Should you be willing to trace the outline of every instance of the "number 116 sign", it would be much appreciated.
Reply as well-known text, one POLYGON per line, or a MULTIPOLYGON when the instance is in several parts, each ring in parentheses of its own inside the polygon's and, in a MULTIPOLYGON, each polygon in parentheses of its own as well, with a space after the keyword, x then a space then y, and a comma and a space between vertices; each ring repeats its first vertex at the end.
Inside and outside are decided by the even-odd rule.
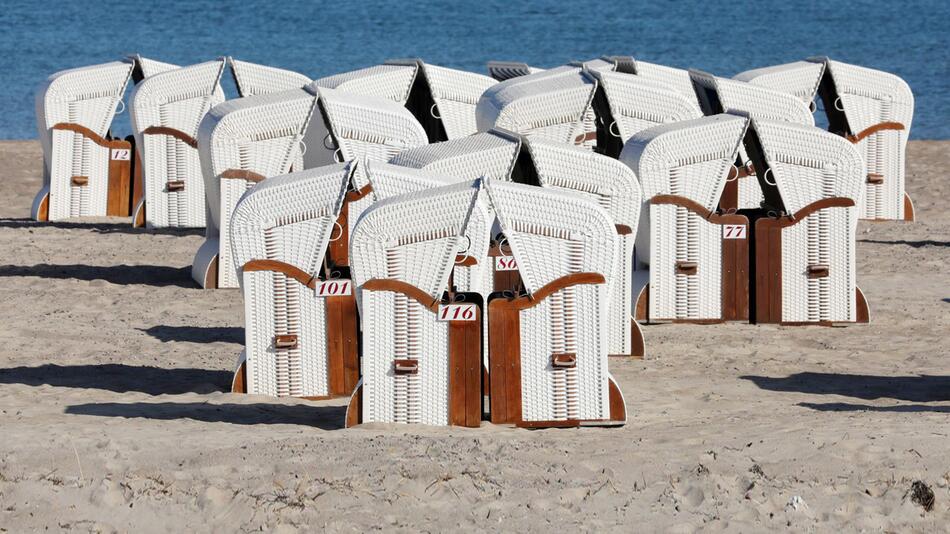
POLYGON ((475 304, 471 303, 463 304, 450 304, 440 305, 438 309, 437 321, 474 321, 477 317, 477 308, 475 304))

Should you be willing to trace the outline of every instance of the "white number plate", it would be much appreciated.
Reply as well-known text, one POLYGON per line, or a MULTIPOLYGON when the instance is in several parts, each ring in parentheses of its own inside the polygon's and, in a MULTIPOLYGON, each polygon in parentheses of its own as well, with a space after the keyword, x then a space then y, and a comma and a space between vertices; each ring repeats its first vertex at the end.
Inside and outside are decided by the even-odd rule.
POLYGON ((348 279, 337 279, 318 282, 315 288, 315 293, 317 297, 347 296, 352 294, 352 282, 348 279))
POLYGON ((519 270, 515 259, 513 256, 499 256, 495 258, 495 271, 514 271, 519 270))
POLYGON ((130 149, 111 149, 111 159, 114 160, 125 161, 129 161, 131 157, 130 149))
POLYGON ((728 224, 723 226, 723 239, 746 239, 747 235, 747 225, 732 225, 728 224))
POLYGON ((466 304, 455 304, 439 305, 438 314, 437 320, 441 321, 474 321, 477 317, 477 309, 476 304, 468 303, 466 304))

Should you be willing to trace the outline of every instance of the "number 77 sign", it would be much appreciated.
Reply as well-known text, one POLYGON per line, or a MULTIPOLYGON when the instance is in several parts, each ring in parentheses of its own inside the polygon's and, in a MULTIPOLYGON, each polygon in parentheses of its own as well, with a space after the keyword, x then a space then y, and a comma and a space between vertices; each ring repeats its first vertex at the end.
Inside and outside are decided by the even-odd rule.
POLYGON ((739 225, 727 224, 723 226, 723 239, 746 239, 747 235, 747 225, 739 225))

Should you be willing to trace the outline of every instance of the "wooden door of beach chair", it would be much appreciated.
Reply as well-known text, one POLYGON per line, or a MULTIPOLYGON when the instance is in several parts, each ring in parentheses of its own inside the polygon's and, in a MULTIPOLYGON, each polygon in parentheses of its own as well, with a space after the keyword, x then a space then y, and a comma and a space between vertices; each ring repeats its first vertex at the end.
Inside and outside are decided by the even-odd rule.
POLYGON ((355 298, 349 273, 344 270, 328 269, 324 261, 350 176, 351 166, 339 164, 270 178, 247 193, 235 208, 230 229, 234 264, 238 269, 245 302, 246 347, 236 371, 232 391, 262 395, 324 398, 351 394, 358 380, 358 323, 355 298))
POLYGON ((323 121, 312 121, 305 137, 306 151, 303 158, 305 169, 325 164, 327 160, 342 162, 357 162, 350 187, 338 223, 341 227, 342 237, 333 243, 329 252, 330 261, 337 266, 349 266, 349 241, 355 223, 362 212, 372 201, 367 195, 366 180, 361 162, 387 162, 402 151, 427 144, 428 140, 425 131, 412 114, 403 106, 389 100, 318 87, 314 84, 308 88, 318 94, 318 103, 323 121))
POLYGON ((209 111, 199 126, 197 138, 204 180, 208 214, 206 230, 206 240, 198 250, 192 265, 192 277, 204 288, 237 288, 238 284, 235 267, 232 263, 229 228, 231 215, 240 198, 256 184, 270 177, 290 173, 293 165, 301 159, 303 137, 314 114, 319 115, 316 96, 305 89, 292 89, 287 91, 237 99, 217 105, 209 111))
POLYGON ((532 138, 543 139, 556 142, 583 145, 592 149, 596 144, 596 132, 592 104, 597 87, 597 81, 580 67, 566 66, 506 80, 491 87, 482 95, 476 108, 476 118, 479 131, 486 131, 492 128, 500 128, 532 138))
POLYGON ((485 187, 515 257, 525 288, 525 294, 496 296, 489 301, 490 341, 490 409, 492 422, 530 427, 572 426, 592 424, 623 425, 627 419, 621 392, 608 371, 607 306, 611 297, 608 282, 612 278, 617 240, 614 224, 607 212, 592 202, 573 193, 506 182, 488 180, 485 187))
POLYGON ((846 136, 857 147, 865 162, 867 174, 864 186, 865 190, 859 201, 860 218, 878 220, 914 220, 914 207, 905 190, 905 153, 913 116, 914 97, 907 83, 893 74, 823 58, 815 58, 814 61, 826 60, 827 74, 819 91, 832 131, 846 136))
POLYGON ((108 63, 60 71, 50 76, 38 89, 35 102, 38 132, 43 152, 43 186, 35 198, 31 210, 32 219, 42 221, 88 216, 128 215, 130 198, 131 143, 111 137, 110 128, 132 72, 133 64, 129 61, 108 63))
POLYGON ((650 266, 647 273, 637 275, 637 320, 649 322, 716 322, 748 319, 749 222, 744 215, 717 212, 726 182, 735 176, 734 162, 747 127, 747 118, 730 115, 717 115, 650 128, 635 135, 625 145, 621 158, 639 177, 644 199, 636 248, 638 262, 650 266))
POLYGON ((151 227, 204 227, 206 223, 205 193, 196 138, 199 123, 211 108, 225 99, 219 84, 226 62, 222 59, 167 71, 146 78, 134 88, 131 98, 131 122, 142 164, 142 177, 144 185, 144 197, 133 215, 133 225, 151 227))
POLYGON ((313 82, 310 78, 302 74, 289 70, 234 59, 229 57, 228 61, 235 85, 240 97, 246 97, 281 92, 293 89, 300 89, 313 82))
POLYGON ((625 141, 638 132, 656 125, 698 118, 703 116, 694 98, 688 99, 668 85, 645 78, 620 71, 598 70, 591 73, 599 82, 599 90, 594 105, 597 110, 597 151, 613 158, 618 158, 625 141))
POLYGON ((642 194, 637 176, 629 167, 613 158, 590 152, 579 147, 542 141, 526 141, 526 145, 530 153, 540 185, 570 192, 588 199, 607 211, 613 222, 617 236, 613 271, 615 275, 608 282, 610 289, 610 297, 608 305, 608 330, 607 335, 608 353, 612 356, 632 356, 642 358, 644 354, 644 343, 639 324, 635 321, 633 304, 634 246, 637 235, 642 198, 642 194))
MULTIPOLYGON (((799 98, 789 93, 771 89, 732 79, 717 77, 699 70, 690 70, 689 74, 692 80, 703 111, 707 116, 733 111, 742 112, 754 118, 783 121, 813 126, 814 118, 808 105, 799 98)), ((737 179, 730 179, 723 194, 721 208, 726 209, 758 209, 763 199, 761 189, 754 178, 756 171, 751 164, 743 146, 740 150, 737 166, 737 179)))
POLYGON ((771 213, 755 222, 755 321, 761 323, 806 324, 830 324, 868 321, 868 305, 855 282, 855 235, 859 211, 857 207, 864 183, 865 167, 859 153, 848 140, 817 128, 777 121, 753 119, 750 128, 753 133, 749 152, 758 167, 766 170, 760 179, 771 213))
POLYGON ((472 181, 401 195, 376 203, 364 213, 354 231, 352 245, 353 276, 359 292, 363 338, 362 378, 347 410, 346 426, 370 422, 442 425, 479 426, 482 412, 481 325, 484 311, 479 297, 473 293, 453 294, 448 284, 459 252, 465 248, 467 225, 478 198, 480 181, 472 181))

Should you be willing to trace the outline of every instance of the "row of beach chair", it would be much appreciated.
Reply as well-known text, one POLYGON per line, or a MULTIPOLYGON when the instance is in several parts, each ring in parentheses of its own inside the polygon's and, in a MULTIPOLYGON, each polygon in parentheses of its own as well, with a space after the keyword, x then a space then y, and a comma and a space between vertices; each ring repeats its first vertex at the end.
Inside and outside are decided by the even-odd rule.
POLYGON ((122 214, 147 227, 206 227, 206 239, 193 260, 192 276, 203 288, 243 288, 247 340, 231 388, 236 392, 315 399, 351 396, 346 425, 372 422, 478 426, 487 411, 492 422, 532 427, 624 424, 627 415, 621 392, 609 372, 610 356, 644 357, 642 324, 664 322, 716 323, 729 321, 831 325, 869 322, 869 309, 855 278, 855 235, 858 218, 911 220, 914 212, 904 190, 904 153, 914 102, 907 85, 892 75, 820 58, 741 73, 731 79, 614 56, 544 70, 507 61, 488 64, 493 78, 404 59, 315 80, 289 71, 226 58, 182 68, 136 56, 122 61, 56 73, 37 94, 37 116, 44 153, 44 186, 33 205, 37 220, 122 214), (109 129, 130 79, 134 84, 129 106, 134 136, 113 140, 109 129), (230 68, 241 98, 224 101, 220 77, 230 68), (815 127, 815 97, 822 99, 829 129, 815 127))

